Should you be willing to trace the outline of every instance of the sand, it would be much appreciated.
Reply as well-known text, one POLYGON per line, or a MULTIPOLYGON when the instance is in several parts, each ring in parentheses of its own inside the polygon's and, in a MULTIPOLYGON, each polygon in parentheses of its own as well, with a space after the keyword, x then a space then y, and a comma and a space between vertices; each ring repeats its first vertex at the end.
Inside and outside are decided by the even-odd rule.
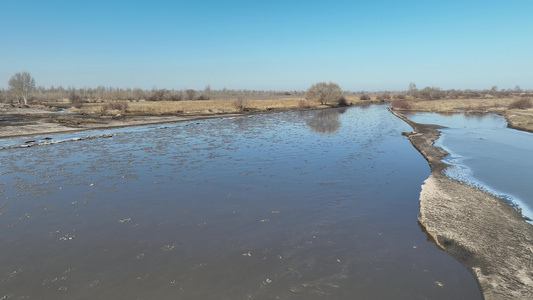
POLYGON ((454 257, 471 270, 478 280, 485 299, 533 299, 533 225, 526 222, 520 213, 502 200, 478 189, 446 177, 442 171, 448 166, 441 160, 448 153, 432 144, 439 136, 438 126, 418 124, 391 110, 396 115, 408 123, 415 131, 408 133, 404 133, 427 160, 431 168, 431 175, 424 181, 420 196, 420 212, 418 220, 430 238, 442 249, 454 257))

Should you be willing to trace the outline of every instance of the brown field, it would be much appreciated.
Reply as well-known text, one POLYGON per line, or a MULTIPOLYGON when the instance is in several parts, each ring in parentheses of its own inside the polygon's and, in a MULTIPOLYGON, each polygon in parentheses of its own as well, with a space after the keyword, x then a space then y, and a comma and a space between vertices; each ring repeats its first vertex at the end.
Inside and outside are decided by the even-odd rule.
MULTIPOLYGON (((194 100, 174 101, 147 101, 143 100, 135 101, 99 101, 96 103, 84 103, 81 108, 76 108, 72 107, 68 109, 69 112, 91 114, 116 115, 167 115, 171 114, 188 115, 209 115, 218 114, 237 113, 245 111, 252 112, 277 110, 306 109, 320 108, 322 106, 314 102, 309 101, 301 97, 285 97, 287 98, 267 99, 235 99, 194 100), (119 108, 122 104, 123 109, 116 109, 109 107, 114 105, 119 108)), ((347 97, 348 102, 353 104, 365 102, 372 102, 377 100, 365 101, 359 100, 359 97, 347 97)))

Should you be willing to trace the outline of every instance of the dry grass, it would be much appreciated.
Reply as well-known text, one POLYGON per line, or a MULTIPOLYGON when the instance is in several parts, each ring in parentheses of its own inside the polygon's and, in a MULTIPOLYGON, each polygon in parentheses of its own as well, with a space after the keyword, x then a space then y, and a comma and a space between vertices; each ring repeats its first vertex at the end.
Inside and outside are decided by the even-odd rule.
POLYGON ((510 126, 520 129, 529 131, 533 131, 533 108, 525 109, 509 109, 510 105, 518 99, 516 98, 502 98, 498 99, 450 99, 423 101, 410 101, 411 105, 410 110, 422 111, 445 112, 456 112, 479 113, 484 113, 488 112, 501 114, 505 116, 510 126))
MULTIPOLYGON (((128 102, 126 114, 137 115, 157 115, 174 114, 199 115, 225 113, 236 113, 243 110, 235 105, 236 99, 217 99, 215 100, 174 101, 148 101, 128 102)), ((297 108, 301 98, 280 98, 282 99, 260 100, 249 100, 243 101, 248 109, 252 111, 263 111, 275 109, 290 109, 297 108)), ((71 108, 70 110, 74 112, 92 113, 97 114, 102 112, 102 107, 107 103, 90 103, 79 109, 71 108)), ((118 111, 109 111, 108 114, 118 113, 118 111)))
MULTIPOLYGON (((124 111, 109 109, 103 109, 109 101, 104 101, 101 103, 85 103, 83 107, 79 109, 75 108, 69 108, 71 112, 91 114, 102 114, 114 115, 118 114, 133 115, 166 115, 170 114, 191 115, 206 115, 228 113, 239 113, 243 111, 262 111, 279 110, 302 109, 310 109, 322 107, 316 103, 300 97, 285 97, 287 98, 267 99, 224 99, 204 100, 182 101, 119 101, 127 103, 127 109, 124 111), (243 104, 245 106, 236 105, 236 101, 243 104)), ((362 102, 367 103, 372 101, 362 101, 357 97, 346 97, 347 103, 358 103, 362 102)))
POLYGON ((512 98, 488 99, 480 99, 475 98, 471 99, 447 99, 420 101, 411 101, 411 110, 442 112, 496 112, 496 113, 505 111, 508 105, 516 99, 512 98))

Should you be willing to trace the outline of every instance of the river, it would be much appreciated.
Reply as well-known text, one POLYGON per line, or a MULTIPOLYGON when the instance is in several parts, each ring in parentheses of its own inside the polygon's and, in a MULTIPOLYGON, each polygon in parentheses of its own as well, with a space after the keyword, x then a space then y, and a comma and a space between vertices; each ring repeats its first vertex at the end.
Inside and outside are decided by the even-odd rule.
POLYGON ((276 113, 57 135, 1 140, 3 146, 33 141, 66 141, 62 143, 0 150, 0 245, 0 299, 376 299, 482 299, 476 280, 463 266, 428 240, 417 224, 419 187, 430 172, 426 161, 400 132, 410 130, 408 125, 388 112, 383 105, 330 110, 276 113), (112 132, 112 137, 72 140, 72 137, 97 136, 112 132))
POLYGON ((426 124, 436 124, 448 127, 440 130, 442 134, 435 144, 444 149, 450 154, 444 160, 452 166, 445 171, 448 176, 484 190, 504 200, 521 211, 525 219, 531 223, 533 218, 533 160, 530 156, 533 152, 533 133, 508 128, 504 117, 496 114, 461 114, 411 113, 406 115, 414 122, 426 124))

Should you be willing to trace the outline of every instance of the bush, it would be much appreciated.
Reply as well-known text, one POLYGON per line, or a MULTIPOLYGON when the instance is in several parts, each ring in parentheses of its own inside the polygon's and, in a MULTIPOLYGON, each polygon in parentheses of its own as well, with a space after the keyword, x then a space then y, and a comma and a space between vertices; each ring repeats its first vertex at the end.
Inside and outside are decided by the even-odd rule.
POLYGON ((407 97, 403 94, 399 94, 395 96, 396 99, 401 100, 405 100, 406 98, 407 97))
POLYGON ((121 112, 126 112, 126 111, 128 108, 128 103, 126 102, 113 101, 105 104, 102 106, 101 111, 102 114, 106 114, 109 110, 117 110, 121 112))
POLYGON ((152 91, 150 95, 147 100, 150 101, 162 101, 165 96, 165 95, 167 92, 166 90, 162 89, 160 90, 152 90, 152 91))
POLYGON ((233 101, 233 105, 238 111, 242 112, 247 110, 247 101, 243 99, 245 98, 240 97, 239 98, 233 101))
POLYGON ((520 99, 513 102, 507 107, 510 109, 527 109, 533 107, 533 104, 529 98, 522 98, 524 99, 520 99))
POLYGON ((68 97, 71 103, 74 107, 79 109, 83 107, 83 101, 81 97, 74 91, 71 91, 68 97))
POLYGON ((364 94, 360 96, 360 100, 371 100, 371 98, 368 94, 364 94))
POLYGON ((299 108, 302 109, 308 109, 312 107, 311 102, 307 100, 299 100, 298 105, 299 108))
POLYGON ((386 93, 381 93, 383 94, 380 94, 376 97, 378 101, 379 100, 383 101, 386 100, 390 100, 391 98, 390 94, 386 93))
POLYGON ((338 100, 338 106, 344 107, 349 105, 348 101, 347 100, 344 96, 341 96, 338 100))
POLYGON ((396 100, 392 102, 392 108, 396 110, 406 110, 411 108, 411 105, 409 101, 403 100, 396 100))
POLYGON ((182 94, 178 92, 170 92, 165 96, 164 100, 175 101, 181 101, 183 98, 182 94))
POLYGON ((192 89, 188 89, 185 91, 186 99, 187 100, 193 100, 195 99, 196 91, 192 89))

